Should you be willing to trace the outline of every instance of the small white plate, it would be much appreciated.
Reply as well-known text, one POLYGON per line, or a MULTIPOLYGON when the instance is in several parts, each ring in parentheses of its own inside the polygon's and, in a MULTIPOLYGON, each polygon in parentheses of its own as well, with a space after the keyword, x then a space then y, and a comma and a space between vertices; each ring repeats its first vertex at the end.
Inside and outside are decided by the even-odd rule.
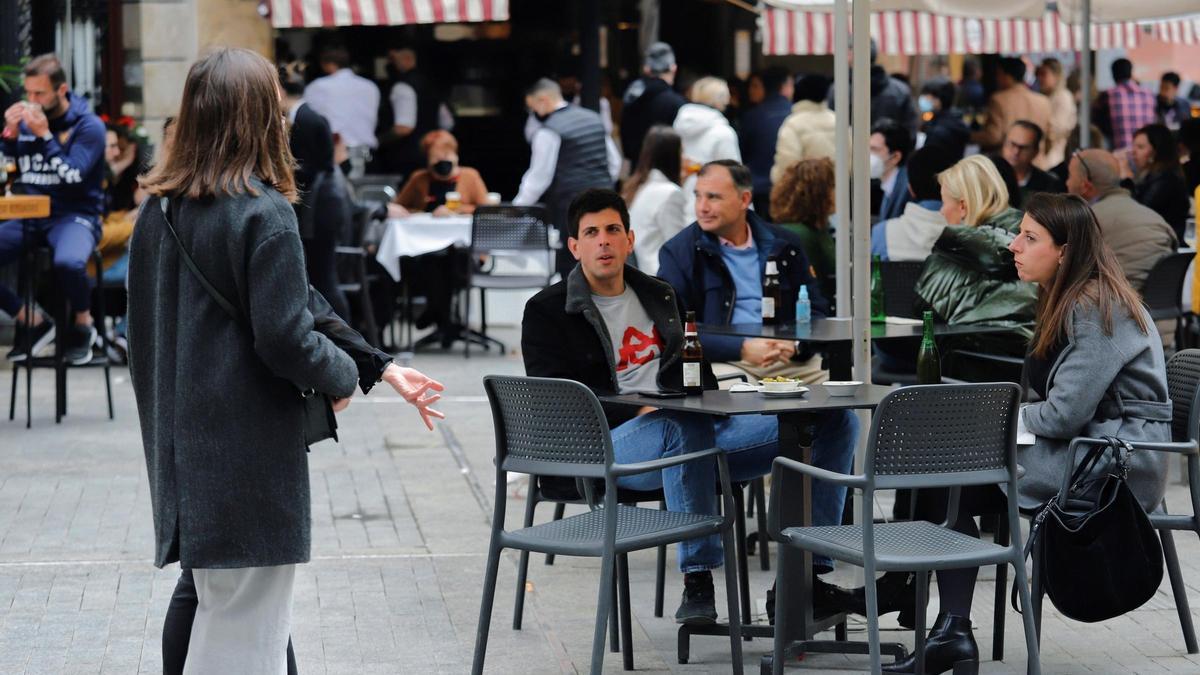
POLYGON ((763 390, 759 392, 766 397, 779 398, 800 397, 810 391, 809 387, 805 386, 800 386, 793 390, 778 392, 771 392, 763 390))

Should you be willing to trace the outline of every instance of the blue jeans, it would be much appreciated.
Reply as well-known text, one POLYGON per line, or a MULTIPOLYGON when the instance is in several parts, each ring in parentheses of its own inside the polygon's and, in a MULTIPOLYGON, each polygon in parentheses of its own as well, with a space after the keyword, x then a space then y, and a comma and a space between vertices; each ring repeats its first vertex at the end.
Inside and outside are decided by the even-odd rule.
MULTIPOLYGON (((31 245, 48 244, 53 250, 53 264, 61 288, 67 297, 74 313, 90 310, 91 292, 91 280, 87 272, 87 263, 99 239, 101 229, 99 219, 93 216, 61 215, 30 220, 32 240, 31 245)), ((21 220, 0 221, 0 268, 18 260, 22 254, 21 246, 23 237, 21 220)), ((22 298, 11 289, 0 284, 0 309, 12 316, 19 311, 23 303, 22 298)))
MULTIPOLYGON (((757 415, 717 418, 693 413, 659 410, 631 420, 612 430, 615 460, 619 463, 631 463, 675 456, 716 446, 722 448, 727 456, 732 482, 746 481, 770 473, 772 460, 779 454, 777 421, 774 416, 757 415)), ((618 486, 634 490, 664 490, 668 510, 716 515, 718 511, 716 463, 710 459, 693 461, 663 470, 619 478, 618 486)), ((831 471, 848 474, 852 469, 854 449, 859 428, 857 417, 851 411, 833 411, 821 416, 814 429, 813 464, 831 471)), ((678 555, 679 570, 684 573, 708 570, 721 566, 723 561, 721 541, 718 534, 681 542, 678 555)), ((845 488, 821 481, 813 481, 813 525, 840 525, 846 492, 845 488)), ((819 567, 832 567, 831 559, 816 557, 813 562, 819 567)))

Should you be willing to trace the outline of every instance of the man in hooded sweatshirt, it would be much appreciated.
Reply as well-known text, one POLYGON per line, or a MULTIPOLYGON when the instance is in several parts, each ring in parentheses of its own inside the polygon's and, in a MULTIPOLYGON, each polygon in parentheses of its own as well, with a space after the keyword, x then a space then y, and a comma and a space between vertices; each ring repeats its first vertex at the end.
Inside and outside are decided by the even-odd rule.
MULTIPOLYGON (((877 45, 873 37, 870 41, 870 120, 873 126, 880 119, 887 118, 895 121, 908 130, 915 139, 920 121, 910 88, 907 84, 889 75, 884 68, 876 63, 877 55, 877 45)), ((828 90, 826 101, 831 111, 834 107, 834 88, 831 84, 828 90)))
MULTIPOLYGON (((68 299, 74 318, 71 327, 65 327, 65 359, 76 366, 90 362, 96 333, 90 312, 91 284, 86 265, 99 239, 105 198, 104 185, 106 131, 104 123, 91 111, 88 101, 70 92, 61 63, 53 53, 33 58, 23 69, 25 99, 6 109, 2 149, 6 156, 15 158, 20 174, 13 187, 14 193, 50 196, 52 214, 47 218, 0 221, 0 267, 19 260, 23 245, 49 245, 53 250, 53 262, 59 286, 68 299)), ((0 284, 0 310, 17 319, 17 344, 6 356, 11 362, 27 359, 25 332, 31 330, 30 343, 34 354, 54 340, 55 328, 52 321, 32 307, 23 306, 23 300, 11 289, 0 284)))
POLYGON ((674 53, 670 45, 662 42, 655 42, 647 49, 644 61, 643 76, 632 83, 623 96, 623 106, 620 123, 620 138, 624 155, 633 166, 637 164, 643 141, 649 129, 655 125, 672 125, 680 108, 688 101, 673 88, 677 68, 674 53))

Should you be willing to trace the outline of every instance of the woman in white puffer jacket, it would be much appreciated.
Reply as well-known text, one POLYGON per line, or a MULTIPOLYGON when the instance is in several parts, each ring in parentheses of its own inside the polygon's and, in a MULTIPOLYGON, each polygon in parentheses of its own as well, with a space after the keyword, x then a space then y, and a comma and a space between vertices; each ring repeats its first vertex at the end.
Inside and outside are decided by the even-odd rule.
POLYGON ((730 100, 730 91, 725 80, 714 77, 707 77, 696 80, 689 93, 690 102, 680 108, 673 125, 682 140, 685 166, 692 169, 682 188, 686 199, 685 214, 689 223, 695 220, 694 210, 696 178, 693 167, 715 160, 728 159, 742 161, 737 135, 723 113, 730 100))

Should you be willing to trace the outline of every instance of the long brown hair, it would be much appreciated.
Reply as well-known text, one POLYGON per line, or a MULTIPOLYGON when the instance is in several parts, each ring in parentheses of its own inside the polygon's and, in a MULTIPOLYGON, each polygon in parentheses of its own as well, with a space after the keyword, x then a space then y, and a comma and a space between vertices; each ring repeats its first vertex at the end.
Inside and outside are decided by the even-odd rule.
POLYGON ((1148 333, 1149 325, 1143 313, 1141 300, 1138 294, 1128 283, 1111 249, 1103 239, 1095 214, 1082 198, 1074 195, 1038 193, 1031 197, 1026 206, 1026 215, 1048 231, 1056 245, 1065 247, 1061 263, 1053 279, 1039 290, 1036 325, 1031 352, 1041 358, 1045 358, 1056 343, 1066 338, 1067 324, 1077 303, 1086 302, 1097 307, 1101 315, 1103 332, 1112 335, 1114 308, 1127 312, 1137 323, 1143 333, 1148 333))
POLYGON ((832 161, 828 158, 802 160, 787 167, 781 178, 772 188, 770 196, 770 213, 773 220, 779 223, 802 223, 818 230, 826 229, 831 211, 831 198, 835 185, 835 180, 832 161))
POLYGON ((648 179, 652 170, 657 169, 676 185, 680 184, 682 165, 682 144, 680 136, 670 126, 656 125, 651 127, 644 138, 642 148, 634 171, 622 188, 622 197, 631 205, 637 193, 648 179))
POLYGON ((250 183, 252 176, 271 186, 291 202, 297 199, 286 121, 281 103, 277 71, 265 58, 250 50, 225 48, 214 51, 195 63, 189 71, 183 92, 182 103, 172 132, 169 152, 141 181, 142 187, 152 195, 182 196, 195 199, 239 193, 258 194, 250 183))

